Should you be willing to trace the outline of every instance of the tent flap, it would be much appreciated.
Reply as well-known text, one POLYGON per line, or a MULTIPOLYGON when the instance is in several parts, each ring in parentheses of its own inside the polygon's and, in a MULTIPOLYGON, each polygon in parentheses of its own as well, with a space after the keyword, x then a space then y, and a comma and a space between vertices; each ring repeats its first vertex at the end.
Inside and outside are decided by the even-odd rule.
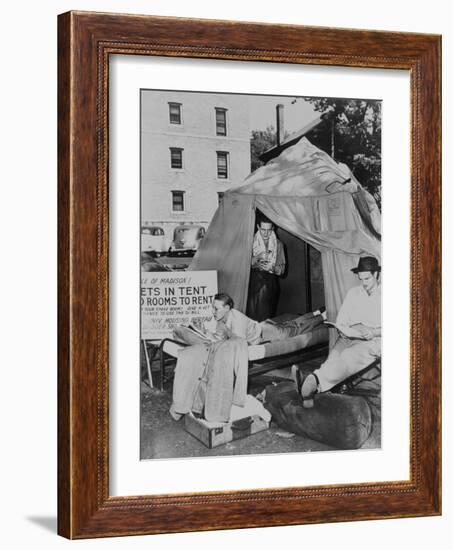
POLYGON ((238 310, 245 311, 246 305, 250 271, 254 221, 255 217, 254 208, 254 197, 250 196, 244 197, 239 197, 234 194, 226 194, 221 204, 215 213, 205 237, 201 242, 199 248, 190 265, 190 270, 218 270, 218 288, 220 292, 227 292, 233 299, 238 310))

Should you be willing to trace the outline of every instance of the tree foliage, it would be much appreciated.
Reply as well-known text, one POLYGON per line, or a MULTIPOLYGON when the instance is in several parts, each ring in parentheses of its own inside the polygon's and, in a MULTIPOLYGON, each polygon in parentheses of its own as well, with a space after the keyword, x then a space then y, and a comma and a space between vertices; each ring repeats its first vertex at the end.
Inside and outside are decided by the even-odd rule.
MULTIPOLYGON (((331 98, 314 98, 308 100, 313 106, 316 111, 326 115, 323 122, 307 134, 307 138, 315 145, 332 155, 332 137, 333 137, 333 150, 335 159, 348 165, 358 180, 375 198, 380 209, 381 203, 381 102, 374 100, 331 98), (332 136, 332 121, 334 125, 334 131, 332 136)), ((263 130, 253 130, 251 136, 251 172, 264 164, 259 157, 262 153, 276 145, 276 131, 272 125, 263 130)))
POLYGON ((324 113, 330 117, 334 124, 334 146, 335 160, 346 163, 360 182, 375 198, 380 208, 381 200, 381 102, 372 100, 325 98, 307 99, 318 112, 324 113))
POLYGON ((254 172, 258 168, 264 164, 260 159, 260 155, 270 148, 275 146, 277 142, 276 132, 273 126, 269 126, 264 130, 253 130, 251 136, 250 144, 251 150, 251 172, 254 172))

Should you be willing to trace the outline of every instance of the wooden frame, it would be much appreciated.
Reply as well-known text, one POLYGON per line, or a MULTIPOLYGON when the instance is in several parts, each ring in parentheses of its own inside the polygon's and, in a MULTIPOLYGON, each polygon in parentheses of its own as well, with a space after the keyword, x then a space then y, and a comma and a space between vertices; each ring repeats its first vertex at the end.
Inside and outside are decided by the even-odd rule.
POLYGON ((59 169, 59 378, 58 383, 59 401, 58 532, 65 537, 75 538, 235 528, 400 517, 436 515, 441 513, 441 371, 440 300, 441 296, 440 185, 441 148, 440 121, 441 94, 440 81, 441 40, 439 36, 415 34, 156 17, 70 12, 59 16, 59 169), (108 359, 108 70, 109 54, 186 57, 400 69, 410 70, 411 95, 411 416, 410 481, 405 481, 281 489, 124 497, 108 496, 108 409, 109 366, 108 359))

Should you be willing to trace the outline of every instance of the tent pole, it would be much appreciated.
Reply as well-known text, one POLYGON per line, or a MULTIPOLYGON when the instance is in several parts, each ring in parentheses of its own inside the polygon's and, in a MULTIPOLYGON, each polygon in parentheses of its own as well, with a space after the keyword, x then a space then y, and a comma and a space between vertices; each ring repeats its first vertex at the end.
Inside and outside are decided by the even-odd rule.
POLYGON ((310 254, 310 248, 308 244, 309 243, 305 243, 305 294, 306 310, 307 312, 312 311, 312 303, 311 282, 311 277, 310 254))

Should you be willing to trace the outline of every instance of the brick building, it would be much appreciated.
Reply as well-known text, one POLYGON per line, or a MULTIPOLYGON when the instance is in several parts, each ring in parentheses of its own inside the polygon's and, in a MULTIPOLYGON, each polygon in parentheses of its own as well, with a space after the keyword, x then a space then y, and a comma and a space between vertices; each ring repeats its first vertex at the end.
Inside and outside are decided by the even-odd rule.
POLYGON ((142 224, 155 224, 161 226, 170 241, 174 227, 182 223, 208 225, 224 192, 232 186, 240 184, 250 172, 250 133, 248 96, 240 95, 170 91, 141 90, 141 210, 142 224))

